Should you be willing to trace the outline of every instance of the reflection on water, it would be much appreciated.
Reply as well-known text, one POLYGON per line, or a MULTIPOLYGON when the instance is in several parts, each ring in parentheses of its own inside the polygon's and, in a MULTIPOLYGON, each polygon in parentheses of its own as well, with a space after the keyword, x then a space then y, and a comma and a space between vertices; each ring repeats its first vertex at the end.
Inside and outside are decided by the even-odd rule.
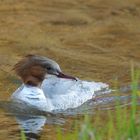
POLYGON ((38 139, 40 136, 40 131, 44 128, 42 127, 46 124, 53 125, 57 125, 55 124, 59 125, 63 124, 65 121, 59 118, 59 119, 55 117, 51 116, 53 117, 39 116, 35 116, 25 115, 27 116, 21 115, 16 115, 16 117, 15 115, 16 119, 22 130, 24 130, 24 132, 27 138, 30 139, 38 139))
POLYGON ((19 124, 20 124, 21 128, 24 132, 27 138, 31 138, 34 139, 32 138, 36 139, 39 138, 39 133, 44 125, 45 125, 46 119, 46 117, 42 116, 18 116, 17 114, 16 119, 19 124))

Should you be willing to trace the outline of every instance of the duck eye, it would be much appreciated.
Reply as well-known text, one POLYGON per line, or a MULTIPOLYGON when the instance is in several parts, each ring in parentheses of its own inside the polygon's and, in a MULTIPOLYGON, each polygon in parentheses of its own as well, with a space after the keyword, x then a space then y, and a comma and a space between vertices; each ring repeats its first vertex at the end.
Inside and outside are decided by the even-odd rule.
POLYGON ((51 67, 47 65, 43 65, 43 69, 44 68, 48 70, 51 70, 51 67))
POLYGON ((51 67, 47 67, 47 70, 51 70, 51 67))

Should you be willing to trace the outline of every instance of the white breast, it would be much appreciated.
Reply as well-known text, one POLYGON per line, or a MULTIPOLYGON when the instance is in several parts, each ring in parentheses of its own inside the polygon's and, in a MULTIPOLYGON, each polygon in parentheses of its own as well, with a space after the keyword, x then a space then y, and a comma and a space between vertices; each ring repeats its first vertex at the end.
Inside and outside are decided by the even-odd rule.
POLYGON ((27 104, 37 108, 38 109, 45 111, 49 111, 53 110, 53 106, 50 99, 46 99, 46 98, 43 92, 40 88, 37 87, 27 86, 23 84, 23 85, 16 90, 11 97, 12 100, 15 101, 19 101, 17 102, 21 101, 26 103, 27 104))

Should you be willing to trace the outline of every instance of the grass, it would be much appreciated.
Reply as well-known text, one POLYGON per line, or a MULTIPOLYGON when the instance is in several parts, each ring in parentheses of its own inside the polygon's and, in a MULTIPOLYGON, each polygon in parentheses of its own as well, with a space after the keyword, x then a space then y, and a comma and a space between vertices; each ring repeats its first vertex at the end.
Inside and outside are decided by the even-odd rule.
POLYGON ((21 130, 21 140, 26 140, 26 136, 25 135, 24 130, 21 130))
MULTIPOLYGON (((122 107, 119 106, 119 102, 117 100, 116 105, 116 106, 114 110, 108 110, 107 112, 105 117, 101 115, 99 111, 96 112, 97 116, 94 116, 94 118, 88 115, 85 115, 84 120, 80 125, 80 128, 76 121, 74 125, 74 131, 70 133, 71 132, 64 134, 61 130, 61 128, 57 128, 57 134, 56 139, 59 140, 139 140, 140 138, 140 123, 139 119, 137 115, 137 99, 139 91, 138 90, 138 82, 140 78, 140 71, 134 71, 134 68, 132 68, 132 75, 131 73, 132 81, 132 92, 131 105, 130 107, 126 106, 122 108, 122 107), (106 118, 105 121, 104 120, 103 122, 104 118, 106 118)), ((23 129, 21 132, 21 138, 22 140, 26 140, 26 138, 23 129)))

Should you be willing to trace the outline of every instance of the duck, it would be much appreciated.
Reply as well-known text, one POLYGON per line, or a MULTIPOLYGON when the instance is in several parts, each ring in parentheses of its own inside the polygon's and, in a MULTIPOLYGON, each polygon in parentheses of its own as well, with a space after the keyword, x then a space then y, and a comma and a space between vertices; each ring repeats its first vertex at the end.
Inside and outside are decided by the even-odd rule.
POLYGON ((13 69, 20 78, 22 81, 22 85, 12 94, 11 99, 12 101, 17 102, 24 103, 29 106, 31 106, 37 109, 48 112, 51 112, 55 110, 66 110, 72 108, 76 108, 80 106, 87 101, 91 99, 95 98, 97 92, 102 92, 107 93, 111 91, 109 91, 109 87, 107 84, 100 82, 92 82, 79 80, 78 78, 68 75, 63 73, 58 63, 51 59, 47 57, 36 55, 34 55, 30 54, 21 59, 20 61, 15 64, 13 69))

